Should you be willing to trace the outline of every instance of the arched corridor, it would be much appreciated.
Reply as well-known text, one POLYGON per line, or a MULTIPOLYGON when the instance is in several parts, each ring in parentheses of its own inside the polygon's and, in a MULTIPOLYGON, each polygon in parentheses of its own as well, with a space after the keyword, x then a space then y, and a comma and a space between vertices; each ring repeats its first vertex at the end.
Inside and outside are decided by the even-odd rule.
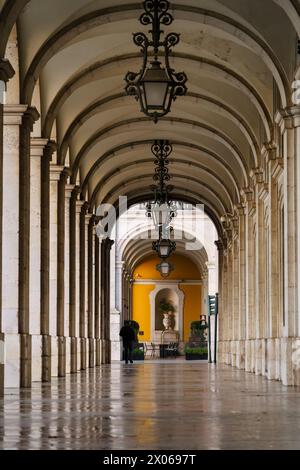
MULTIPOLYGON (((250 384, 251 393, 284 394, 280 415, 285 406, 292 415, 296 390, 284 389, 283 386, 300 386, 300 0, 171 0, 170 11, 175 21, 162 26, 172 46, 170 66, 180 79, 184 70, 187 80, 187 93, 179 92, 169 111, 155 122, 149 114, 141 113, 141 105, 125 90, 129 70, 139 71, 142 63, 141 43, 131 34, 139 30, 148 35, 149 23, 139 24, 144 6, 135 0, 0 0, 0 394, 4 395, 3 409, 9 405, 8 390, 40 400, 39 391, 44 383, 54 394, 74 393, 80 402, 80 386, 102 391, 113 382, 113 393, 128 393, 128 380, 170 380, 163 362, 145 361, 132 372, 122 370, 120 360, 122 353, 119 331, 125 319, 139 322, 138 342, 163 344, 162 334, 170 328, 163 323, 162 303, 166 302, 174 309, 171 329, 181 355, 193 337, 192 323, 207 315, 209 296, 218 294, 217 328, 211 323, 211 348, 217 347, 216 368, 205 363, 185 364, 183 356, 173 362, 173 367, 181 368, 188 382, 182 386, 193 395, 207 380, 212 388, 228 376, 232 385, 237 377, 241 384, 250 384), (176 243, 176 252, 170 255, 173 270, 167 279, 154 251, 153 220, 146 217, 147 206, 153 200, 153 172, 158 160, 152 148, 158 142, 171 144, 172 154, 169 156, 170 192, 176 210, 169 241, 176 243), (194 366, 197 377, 193 387, 189 377, 194 366), (181 33, 178 45, 170 32, 181 33), (115 383, 121 377, 120 388, 115 383)), ((286 430, 281 443, 283 447, 293 433, 286 430)), ((239 398, 248 385, 234 386, 239 398)), ((3 440, 1 446, 29 446, 3 440)), ((210 445, 230 448, 227 440, 210 445)), ((276 412, 276 397, 273 405, 267 398, 267 407, 276 412)), ((163 51, 154 52, 154 60, 163 59, 163 51)), ((114 446, 114 430, 105 444, 114 446)), ((195 439, 194 444, 207 448, 207 442, 195 439)), ((279 437, 264 442, 268 449, 279 437)), ((42 444, 48 439, 39 435, 42 444)))

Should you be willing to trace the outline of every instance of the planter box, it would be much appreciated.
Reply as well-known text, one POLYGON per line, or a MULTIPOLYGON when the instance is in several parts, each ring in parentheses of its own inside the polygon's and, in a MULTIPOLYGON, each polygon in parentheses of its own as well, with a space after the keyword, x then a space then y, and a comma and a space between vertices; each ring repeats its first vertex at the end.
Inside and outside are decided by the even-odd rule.
POLYGON ((208 354, 201 354, 203 355, 197 354, 193 354, 187 353, 185 354, 186 360, 207 360, 208 358, 208 354))

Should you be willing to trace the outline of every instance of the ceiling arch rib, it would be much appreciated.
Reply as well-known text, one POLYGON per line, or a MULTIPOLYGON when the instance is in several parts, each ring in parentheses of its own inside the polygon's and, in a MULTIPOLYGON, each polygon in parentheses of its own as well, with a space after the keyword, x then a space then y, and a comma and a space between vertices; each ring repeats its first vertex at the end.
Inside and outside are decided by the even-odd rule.
MULTIPOLYGON (((127 18, 136 18, 142 6, 138 3, 129 5, 113 6, 109 8, 94 11, 80 17, 63 26, 60 30, 56 31, 40 48, 33 59, 27 71, 22 89, 22 100, 30 105, 35 84, 40 75, 42 69, 47 62, 64 46, 80 34, 92 28, 97 26, 106 20, 112 23, 121 15, 123 20, 127 18)), ((199 23, 199 14, 203 19, 203 23, 214 25, 219 29, 231 34, 235 41, 241 41, 247 47, 254 51, 265 63, 276 80, 278 88, 280 92, 283 105, 286 106, 289 92, 289 83, 284 70, 280 62, 271 48, 258 32, 254 31, 243 24, 228 16, 223 15, 217 12, 189 5, 182 5, 174 4, 173 8, 176 13, 176 18, 178 22, 184 13, 192 13, 199 23)))
MULTIPOLYGON (((197 193, 190 190, 174 188, 176 189, 172 193, 172 200, 190 204, 194 206, 200 205, 204 205, 204 211, 214 224, 219 237, 222 238, 223 232, 223 228, 220 221, 220 217, 225 214, 219 213, 215 206, 197 193)), ((148 188, 146 191, 144 186, 142 190, 129 192, 126 194, 127 200, 127 207, 129 208, 137 204, 153 200, 153 194, 148 188)), ((120 207, 119 206, 119 196, 115 194, 110 196, 101 202, 105 204, 108 203, 112 204, 115 208, 117 217, 119 216, 120 207)), ((90 206, 89 208, 90 212, 96 211, 96 207, 99 202, 97 199, 97 194, 94 194, 94 199, 90 201, 90 206)))
MULTIPOLYGON (((100 114, 103 110, 104 105, 108 105, 110 109, 120 101, 118 100, 131 99, 131 97, 127 97, 124 93, 118 93, 120 94, 113 95, 97 101, 86 108, 72 121, 63 138, 59 151, 59 160, 60 164, 64 164, 67 150, 72 138, 84 123, 94 116, 100 114)), ((223 102, 215 98, 196 93, 188 93, 187 96, 193 99, 193 103, 198 104, 199 100, 211 105, 214 111, 229 118, 229 119, 241 129, 251 147, 253 155, 259 155, 259 143, 251 127, 245 120, 242 115, 235 111, 234 109, 223 102)))
MULTIPOLYGON (((198 130, 198 132, 209 136, 218 141, 231 152, 242 171, 244 176, 244 184, 247 184, 248 178, 248 172, 253 168, 249 168, 242 153, 227 135, 225 135, 218 130, 210 127, 203 123, 200 123, 196 121, 190 121, 179 118, 164 118, 159 121, 162 123, 180 123, 180 125, 189 126, 198 130)), ((94 147, 101 138, 106 137, 111 134, 112 131, 117 131, 120 137, 120 128, 126 127, 127 133, 130 125, 134 125, 135 129, 142 123, 151 122, 150 118, 135 118, 133 119, 129 119, 125 121, 117 123, 105 129, 102 129, 89 139, 78 154, 72 166, 71 184, 75 184, 76 183, 80 162, 92 147, 94 147)), ((255 167, 255 160, 253 163, 253 167, 255 167)))
MULTIPOLYGON (((227 199, 227 204, 229 203, 232 209, 235 202, 229 188, 224 184, 217 174, 210 170, 204 169, 199 164, 198 166, 182 160, 177 160, 173 162, 175 167, 170 170, 172 174, 172 180, 176 178, 175 170, 180 170, 180 166, 185 167, 184 176, 191 181, 203 183, 202 179, 197 174, 198 178, 191 177, 188 173, 187 168, 192 169, 192 174, 195 175, 195 169, 197 168, 202 170, 205 174, 204 181, 208 181, 213 180, 213 182, 216 186, 216 190, 218 190, 218 196, 221 197, 222 193, 227 199)), ((153 166, 153 159, 142 159, 137 162, 127 163, 113 170, 108 174, 99 179, 98 185, 97 187, 105 188, 105 185, 110 183, 111 179, 112 180, 117 178, 124 182, 124 177, 128 182, 129 172, 136 172, 137 168, 140 174, 147 169, 151 169, 153 166), (149 165, 145 168, 146 163, 149 165)))
MULTIPOLYGON (((68 98, 80 87, 96 79, 96 73, 101 73, 102 68, 114 64, 132 59, 140 58, 140 54, 127 54, 127 55, 119 56, 96 62, 73 76, 57 93, 49 108, 45 117, 42 134, 44 138, 49 138, 54 122, 58 115, 59 111, 68 98)), ((220 63, 204 58, 183 54, 175 53, 173 57, 203 64, 199 73, 203 73, 203 68, 207 67, 210 71, 213 70, 217 75, 219 80, 230 80, 231 84, 236 85, 238 89, 243 89, 246 94, 255 105, 263 123, 267 137, 267 139, 271 139, 273 125, 270 113, 263 99, 254 87, 243 77, 234 71, 220 63)))
MULTIPOLYGON (((204 183, 200 182, 195 178, 178 175, 173 175, 174 183, 177 193, 182 192, 193 196, 198 195, 198 204, 207 204, 214 209, 214 212, 220 217, 231 210, 219 197, 210 186, 204 183), (193 185, 196 186, 193 191, 193 185)), ((102 197, 99 197, 99 192, 102 188, 98 185, 95 189, 90 199, 90 206, 92 209, 95 205, 102 204, 111 204, 115 206, 117 200, 120 196, 124 196, 128 197, 128 193, 134 192, 136 193, 140 190, 148 186, 149 188, 153 182, 152 177, 153 177, 153 173, 151 174, 146 174, 139 177, 133 177, 113 188, 102 197)), ((153 199, 153 193, 150 199, 153 199)))
MULTIPOLYGON (((111 158, 117 158, 122 151, 126 150, 126 156, 133 158, 135 162, 139 163, 141 161, 135 159, 135 155, 132 155, 135 148, 143 148, 147 145, 149 146, 153 144, 153 140, 143 141, 122 145, 109 151, 97 160, 87 174, 82 184, 82 192, 85 199, 88 189, 89 180, 95 171, 100 168, 100 165, 111 160, 111 158)), ((234 176, 234 173, 226 162, 222 158, 206 149, 203 147, 179 141, 172 141, 173 151, 178 147, 183 148, 182 154, 188 149, 195 151, 196 149, 197 153, 205 154, 217 161, 224 170, 234 189, 238 199, 240 194, 239 192, 238 183, 234 176)), ((201 164, 192 160, 185 160, 187 165, 192 165, 196 168, 203 167, 207 169, 207 171, 212 171, 211 167, 208 164, 204 165, 201 158, 201 164)), ((171 158, 171 163, 174 161, 171 158)), ((175 163, 178 161, 177 157, 175 163)))
POLYGON ((5 53, 9 36, 13 27, 17 20, 21 12, 26 5, 31 0, 16 0, 12 1, 6 1, 3 7, 0 12, 0 32, 1 30, 0 39, 0 58, 5 57, 5 53))

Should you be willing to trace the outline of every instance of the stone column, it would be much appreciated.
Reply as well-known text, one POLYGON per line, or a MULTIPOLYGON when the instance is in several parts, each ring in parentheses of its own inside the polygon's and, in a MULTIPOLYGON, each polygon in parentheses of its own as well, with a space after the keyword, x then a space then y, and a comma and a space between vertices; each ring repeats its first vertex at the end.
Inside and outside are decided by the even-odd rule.
POLYGON ((2 330, 5 335, 5 350, 6 354, 5 375, 5 387, 20 387, 20 379, 21 373, 20 369, 21 345, 19 322, 19 242, 18 223, 20 214, 19 199, 19 157, 20 129, 22 122, 22 118, 28 106, 18 105, 7 105, 4 107, 3 160, 3 230, 2 235, 3 263, 2 269, 5 274, 2 279, 2 330))
POLYGON ((224 266, 224 249, 222 240, 214 241, 218 251, 218 270, 219 268, 218 275, 218 306, 217 329, 217 340, 218 344, 217 349, 217 362, 223 362, 223 320, 224 311, 223 310, 223 301, 224 303, 223 294, 223 288, 224 266))
POLYGON ((115 275, 115 308, 111 310, 111 336, 110 338, 111 342, 112 360, 120 360, 121 354, 120 338, 119 334, 121 326, 123 323, 122 300, 123 290, 122 274, 124 263, 123 261, 117 260, 115 263, 115 272, 110 274, 115 275))
POLYGON ((228 362, 227 357, 227 351, 229 335, 228 332, 228 257, 227 240, 225 237, 224 242, 223 264, 222 283, 222 314, 220 326, 220 332, 222 335, 222 350, 221 354, 222 358, 222 362, 226 363, 228 362))
POLYGON ((269 222, 270 228, 268 236, 269 238, 269 282, 268 287, 269 303, 268 301, 270 314, 269 319, 269 337, 267 341, 267 375, 269 379, 280 379, 279 373, 279 360, 278 339, 281 334, 282 316, 281 292, 282 288, 280 280, 281 278, 280 267, 281 249, 281 235, 279 232, 280 229, 281 211, 279 199, 279 188, 278 181, 283 178, 283 159, 277 153, 277 146, 272 143, 266 145, 265 157, 268 168, 268 183, 270 198, 269 222))
POLYGON ((61 377, 65 376, 66 372, 66 337, 69 333, 68 322, 65 326, 65 316, 68 320, 68 311, 65 313, 65 236, 66 232, 65 219, 65 214, 66 210, 65 205, 65 190, 67 181, 70 174, 68 169, 66 168, 62 170, 58 184, 57 224, 57 325, 58 347, 58 376, 61 377))
POLYGON ((51 372, 52 376, 58 376, 59 369, 58 365, 59 359, 59 354, 62 350, 59 346, 60 341, 58 335, 59 330, 58 317, 58 294, 57 290, 58 284, 58 227, 59 223, 58 216, 58 187, 61 175, 65 167, 54 164, 50 164, 50 169, 50 268, 49 272, 50 292, 49 301, 50 299, 49 314, 49 330, 51 338, 51 358, 52 356, 51 372))
POLYGON ((69 312, 69 326, 71 341, 71 373, 75 373, 80 365, 80 361, 78 362, 78 356, 80 352, 80 345, 78 344, 79 330, 79 232, 80 214, 82 203, 76 199, 81 190, 77 187, 75 187, 72 192, 70 202, 70 237, 69 260, 69 271, 70 275, 69 280, 69 289, 70 287, 69 295, 70 299, 69 312))
POLYGON ((95 229, 94 233, 95 265, 94 271, 95 287, 94 289, 95 293, 94 302, 95 300, 94 308, 95 330, 96 348, 96 352, 95 365, 100 367, 101 363, 101 354, 100 350, 101 346, 100 325, 100 244, 98 236, 95 229))
POLYGON ((43 341, 41 319, 40 309, 41 305, 41 211, 42 207, 41 203, 42 181, 41 175, 42 161, 44 154, 44 150, 48 143, 48 139, 31 138, 31 150, 30 203, 30 332, 32 336, 32 381, 42 381, 42 369, 43 341))
POLYGON ((3 317, 3 332, 8 334, 6 344, 7 369, 5 375, 6 386, 25 387, 31 387, 31 336, 29 332, 29 266, 30 260, 29 256, 30 202, 30 134, 34 122, 38 117, 36 110, 22 105, 7 105, 4 109, 4 140, 3 185, 3 252, 6 256, 3 260, 3 269, 6 274, 2 283, 3 317))
POLYGON ((95 365, 95 336, 94 325, 95 327, 94 318, 94 261, 95 249, 94 245, 95 241, 94 235, 95 231, 94 230, 95 216, 89 214, 89 217, 85 220, 88 224, 88 231, 87 246, 88 250, 87 257, 87 325, 88 347, 88 367, 92 369, 95 365))
POLYGON ((31 363, 32 357, 31 350, 32 348, 30 331, 30 317, 29 319, 30 307, 29 297, 30 289, 30 189, 30 146, 31 142, 30 137, 33 127, 34 122, 38 120, 39 114, 35 108, 28 108, 22 116, 22 125, 20 129, 20 147, 19 170, 19 291, 19 328, 21 343, 21 372, 20 385, 27 388, 31 387, 31 363))
POLYGON ((65 184, 65 199, 65 220, 64 263, 64 332, 66 339, 66 372, 67 374, 71 372, 71 367, 72 345, 71 347, 72 339, 72 334, 70 322, 70 258, 72 254, 70 250, 70 208, 72 192, 76 186, 74 185, 65 184))
POLYGON ((80 220, 80 268, 79 266, 80 274, 80 326, 79 331, 80 335, 81 363, 81 370, 85 370, 87 365, 87 237, 87 231, 89 220, 87 213, 88 207, 88 203, 84 202, 81 209, 80 220))
POLYGON ((101 245, 101 321, 102 343, 102 363, 110 363, 110 251, 112 246, 114 242, 108 238, 102 240, 101 245))
POLYGON ((50 164, 52 156, 56 149, 56 145, 54 141, 49 141, 45 148, 41 163, 41 264, 41 300, 40 307, 41 323, 42 345, 42 381, 47 382, 51 381, 51 339, 49 327, 49 313, 50 291, 49 275, 50 271, 50 164))
POLYGON ((244 205, 238 206, 239 218, 239 251, 238 255, 239 285, 239 314, 238 337, 239 341, 238 348, 237 366, 241 369, 245 369, 245 341, 246 319, 246 232, 245 209, 244 205))
POLYGON ((246 314, 245 337, 246 337, 245 344, 245 370, 249 372, 254 372, 254 361, 252 361, 252 355, 254 334, 255 308, 255 293, 254 289, 255 277, 255 250, 254 227, 254 218, 256 210, 256 206, 253 197, 252 191, 248 188, 245 192, 246 208, 245 207, 246 216, 246 225, 245 229, 246 237, 246 314))
POLYGON ((284 177, 284 279, 285 283, 283 336, 286 337, 281 340, 281 379, 285 385, 292 385, 300 381, 300 375, 298 371, 293 368, 292 355, 299 352, 299 346, 295 339, 299 333, 299 301, 298 288, 300 283, 298 274, 299 268, 297 261, 300 259, 298 241, 300 240, 299 229, 300 203, 297 198, 300 194, 299 183, 296 178, 300 173, 299 167, 300 143, 300 107, 296 106, 283 110, 276 120, 280 126, 283 137, 284 177))
POLYGON ((4 125, 3 120, 3 104, 4 92, 6 84, 14 75, 14 71, 9 61, 5 59, 0 59, 0 396, 4 395, 3 394, 4 386, 4 336, 2 324, 2 251, 3 213, 3 129, 4 125))

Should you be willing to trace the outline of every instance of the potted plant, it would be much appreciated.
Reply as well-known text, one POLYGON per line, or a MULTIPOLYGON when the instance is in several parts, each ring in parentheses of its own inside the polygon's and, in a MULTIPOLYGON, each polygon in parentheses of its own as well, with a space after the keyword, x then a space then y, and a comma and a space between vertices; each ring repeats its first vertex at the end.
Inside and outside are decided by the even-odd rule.
POLYGON ((185 349, 185 354, 186 360, 207 360, 208 358, 208 351, 206 347, 193 347, 187 346, 185 349))
POLYGON ((136 361, 140 361, 144 360, 144 347, 143 343, 138 343, 138 345, 134 348, 133 353, 133 360, 136 361))

